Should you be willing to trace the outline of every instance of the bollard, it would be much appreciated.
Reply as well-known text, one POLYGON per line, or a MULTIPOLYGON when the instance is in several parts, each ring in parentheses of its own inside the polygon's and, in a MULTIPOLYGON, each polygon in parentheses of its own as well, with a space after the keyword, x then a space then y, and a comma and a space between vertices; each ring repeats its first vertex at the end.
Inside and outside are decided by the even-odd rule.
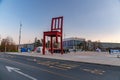
POLYGON ((120 58, 120 54, 119 55, 118 53, 117 58, 120 58))

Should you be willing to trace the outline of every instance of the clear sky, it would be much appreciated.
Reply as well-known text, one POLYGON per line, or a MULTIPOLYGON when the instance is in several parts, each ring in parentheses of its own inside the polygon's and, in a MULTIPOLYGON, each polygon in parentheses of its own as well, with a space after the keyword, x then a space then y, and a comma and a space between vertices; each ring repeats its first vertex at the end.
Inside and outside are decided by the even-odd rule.
POLYGON ((85 38, 88 40, 93 40, 91 41, 99 40, 102 42, 120 42, 120 0, 0 0, 0 34, 2 38, 4 38, 8 36, 11 36, 14 40, 17 44, 18 43, 19 33, 19 26, 20 20, 22 23, 22 43, 24 43, 33 42, 35 37, 42 38, 43 34, 43 30, 44 31, 50 30, 50 25, 52 16, 53 17, 60 16, 64 16, 64 33, 66 38, 71 37, 76 37, 85 38))

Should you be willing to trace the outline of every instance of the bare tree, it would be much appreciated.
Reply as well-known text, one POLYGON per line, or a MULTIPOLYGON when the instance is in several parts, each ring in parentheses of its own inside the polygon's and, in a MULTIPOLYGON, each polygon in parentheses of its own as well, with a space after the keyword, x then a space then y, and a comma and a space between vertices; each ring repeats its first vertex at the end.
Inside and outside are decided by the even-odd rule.
POLYGON ((0 49, 2 51, 9 51, 9 52, 13 51, 17 51, 17 47, 15 43, 11 37, 7 37, 7 38, 1 40, 1 44, 0 49))

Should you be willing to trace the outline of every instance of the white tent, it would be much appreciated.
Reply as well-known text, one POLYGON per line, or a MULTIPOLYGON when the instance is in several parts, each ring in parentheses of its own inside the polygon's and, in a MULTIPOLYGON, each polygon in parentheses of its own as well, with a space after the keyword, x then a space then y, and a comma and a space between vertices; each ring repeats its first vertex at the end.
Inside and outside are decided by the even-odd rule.
MULTIPOLYGON (((42 53, 43 47, 39 46, 41 47, 37 47, 34 52, 41 53, 42 53)), ((49 53, 50 52, 46 49, 45 48, 45 53, 49 53)))

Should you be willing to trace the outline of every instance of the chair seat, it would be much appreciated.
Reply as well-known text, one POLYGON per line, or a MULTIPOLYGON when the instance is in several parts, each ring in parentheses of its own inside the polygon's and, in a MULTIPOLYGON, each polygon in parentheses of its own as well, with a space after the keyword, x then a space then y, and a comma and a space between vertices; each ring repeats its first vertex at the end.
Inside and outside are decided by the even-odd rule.
POLYGON ((56 34, 58 36, 62 36, 61 32, 57 31, 48 31, 44 32, 44 35, 47 36, 56 37, 56 34))

